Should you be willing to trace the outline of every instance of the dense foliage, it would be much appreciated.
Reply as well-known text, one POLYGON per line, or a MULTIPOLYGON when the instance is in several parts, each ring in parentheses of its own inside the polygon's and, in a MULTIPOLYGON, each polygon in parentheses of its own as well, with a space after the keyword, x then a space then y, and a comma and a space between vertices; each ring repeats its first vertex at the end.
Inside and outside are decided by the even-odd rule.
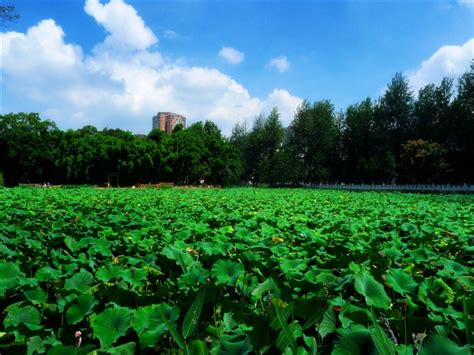
POLYGON ((453 81, 446 78, 438 85, 430 84, 421 89, 416 97, 409 87, 408 79, 399 73, 395 75, 382 97, 375 101, 368 98, 347 108, 345 112, 336 112, 333 105, 327 100, 311 103, 307 100, 299 107, 294 119, 285 131, 281 124, 275 111, 268 117, 258 117, 250 129, 241 124, 235 126, 230 140, 242 152, 244 171, 242 180, 268 184, 281 183, 357 182, 414 183, 474 183, 474 95, 474 65, 458 80, 457 95, 453 96, 453 81), (274 138, 269 142, 268 135, 274 138))
POLYGON ((7 186, 13 186, 21 182, 49 182, 53 184, 103 184, 107 181, 109 173, 119 173, 119 182, 123 185, 156 182, 173 182, 183 184, 197 184, 203 181, 207 184, 229 184, 237 182, 241 173, 241 164, 239 152, 222 135, 216 125, 211 122, 193 124, 186 130, 176 129, 174 134, 168 135, 158 130, 151 131, 148 136, 136 136, 130 133, 116 129, 106 129, 99 131, 90 125, 77 130, 60 131, 52 121, 42 121, 37 114, 29 114, 20 113, 0 116, 0 168, 7 186))
POLYGON ((356 193, 332 191, 269 189, 184 190, 172 189, 18 189, 0 189, 0 349, 7 354, 44 353, 55 354, 76 353, 76 343, 81 342, 77 352, 82 354, 98 349, 103 353, 161 353, 172 350, 200 354, 278 353, 391 354, 469 354, 473 339, 473 267, 474 203, 472 196, 445 196, 392 193, 356 193))
POLYGON ((376 101, 368 99, 348 107, 345 112, 336 112, 330 101, 302 102, 288 128, 284 128, 275 108, 267 117, 257 116, 249 130, 242 123, 235 126, 229 139, 223 137, 215 124, 198 122, 187 129, 178 126, 172 136, 154 130, 145 137, 116 129, 98 131, 95 127, 87 126, 77 130, 60 131, 52 121, 42 121, 37 114, 9 114, 0 116, 0 167, 6 186, 14 186, 21 182, 49 182, 59 184, 104 184, 108 173, 118 173, 123 185, 165 181, 180 184, 234 184, 238 182, 260 184, 292 184, 330 182, 439 183, 474 183, 474 73, 474 66, 459 79, 456 96, 453 95, 453 81, 446 78, 438 86, 431 84, 421 89, 416 98, 403 74, 395 75, 382 97, 376 101))

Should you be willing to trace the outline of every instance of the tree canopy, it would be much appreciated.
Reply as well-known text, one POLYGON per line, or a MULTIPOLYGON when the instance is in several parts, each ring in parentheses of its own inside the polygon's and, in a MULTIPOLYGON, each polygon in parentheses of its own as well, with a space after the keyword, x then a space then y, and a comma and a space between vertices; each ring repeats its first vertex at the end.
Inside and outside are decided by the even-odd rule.
POLYGON ((154 182, 173 182, 179 184, 229 184, 244 183, 277 185, 282 184, 337 182, 394 183, 474 183, 474 64, 455 84, 447 77, 438 85, 430 84, 420 89, 416 95, 410 89, 407 78, 399 72, 394 76, 383 95, 377 101, 367 98, 350 106, 343 112, 337 112, 329 99, 312 102, 306 100, 300 105, 288 127, 284 127, 276 108, 267 115, 256 116, 250 128, 243 121, 235 125, 229 138, 224 137, 214 122, 196 122, 188 128, 177 126, 171 135, 154 129, 146 137, 117 129, 104 129, 100 131, 91 126, 65 131, 58 129, 54 122, 41 119, 37 113, 13 113, 0 116, 0 179, 6 186, 13 186, 21 182, 48 182, 62 184, 101 184, 107 181, 107 173, 119 174, 121 183, 126 185, 154 182))

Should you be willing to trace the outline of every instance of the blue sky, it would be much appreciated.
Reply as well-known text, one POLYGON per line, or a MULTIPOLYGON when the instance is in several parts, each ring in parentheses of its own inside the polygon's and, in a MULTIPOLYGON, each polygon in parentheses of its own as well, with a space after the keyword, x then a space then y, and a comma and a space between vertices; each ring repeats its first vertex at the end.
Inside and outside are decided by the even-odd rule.
POLYGON ((11 0, 21 17, 16 23, 8 23, 2 30, 2 93, 1 112, 38 111, 42 117, 55 120, 60 128, 76 128, 90 123, 99 127, 116 127, 142 133, 149 132, 152 115, 159 111, 172 111, 187 115, 190 122, 211 118, 227 135, 238 120, 250 122, 259 112, 267 113, 274 105, 278 108, 284 123, 288 124, 302 99, 316 100, 330 99, 338 111, 367 97, 377 98, 396 72, 404 72, 415 91, 430 82, 439 82, 443 76, 457 77, 466 71, 474 54, 474 1, 193 1, 97 0, 77 1, 11 0))

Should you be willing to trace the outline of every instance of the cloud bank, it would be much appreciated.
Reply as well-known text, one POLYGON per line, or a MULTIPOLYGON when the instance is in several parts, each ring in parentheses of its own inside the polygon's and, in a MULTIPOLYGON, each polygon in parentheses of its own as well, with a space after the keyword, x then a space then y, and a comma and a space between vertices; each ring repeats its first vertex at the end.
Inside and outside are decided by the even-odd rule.
MULTIPOLYGON (((246 88, 227 75, 213 68, 190 66, 164 60, 160 52, 153 49, 159 40, 137 13, 135 9, 121 0, 112 0, 104 5, 98 0, 87 0, 84 9, 107 33, 105 39, 96 45, 90 54, 85 54, 80 46, 65 41, 63 29, 52 19, 44 20, 29 28, 26 33, 12 32, 1 33, 2 61, 0 65, 3 75, 2 86, 9 95, 38 108, 43 118, 54 119, 61 128, 76 128, 88 124, 101 127, 119 128, 138 133, 147 133, 151 128, 151 117, 159 111, 171 111, 186 115, 191 123, 199 120, 212 119, 227 135, 237 121, 253 119, 257 114, 269 112, 273 106, 278 108, 284 123, 289 124, 301 99, 282 89, 275 89, 264 98, 253 97, 246 88)), ((238 55, 229 60, 239 60, 238 55)), ((23 111, 23 107, 18 107, 16 111, 23 111)))
POLYGON ((422 62, 419 68, 406 72, 409 81, 412 87, 416 92, 425 85, 432 83, 440 83, 443 77, 449 77, 453 78, 461 76, 469 68, 470 64, 474 57, 474 38, 472 38, 461 45, 449 45, 441 47, 432 55, 427 59, 422 62))

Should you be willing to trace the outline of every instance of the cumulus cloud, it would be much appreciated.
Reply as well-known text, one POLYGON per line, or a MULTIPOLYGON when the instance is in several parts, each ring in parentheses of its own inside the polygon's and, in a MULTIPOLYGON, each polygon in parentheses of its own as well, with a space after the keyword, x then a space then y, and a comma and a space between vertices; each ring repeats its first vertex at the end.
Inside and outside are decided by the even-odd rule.
POLYGON ((230 47, 222 47, 218 54, 220 58, 224 59, 226 61, 231 64, 240 64, 244 59, 244 53, 234 48, 230 47))
POLYGON ((472 38, 461 45, 449 45, 441 47, 432 55, 427 59, 422 62, 419 68, 406 72, 407 76, 412 87, 416 91, 430 83, 439 83, 443 77, 447 77, 456 78, 463 74, 470 67, 470 62, 474 57, 474 38, 472 38))
POLYGON ((282 73, 286 72, 289 68, 290 67, 290 63, 289 62, 285 56, 278 56, 280 57, 273 58, 267 63, 267 67, 269 68, 273 68, 282 73))
POLYGON ((8 107, 24 112, 25 107, 32 107, 45 118, 55 120, 61 128, 77 128, 87 124, 99 127, 119 128, 146 134, 151 128, 151 117, 159 111, 173 111, 187 116, 190 123, 200 120, 211 119, 220 127, 225 134, 230 134, 232 127, 237 121, 253 119, 256 115, 270 111, 273 106, 277 107, 284 122, 289 122, 301 100, 283 89, 275 89, 265 98, 253 97, 246 88, 227 75, 215 69, 185 65, 180 62, 168 62, 151 46, 158 40, 132 7, 119 0, 112 0, 105 5, 96 0, 87 0, 85 10, 108 31, 104 41, 96 45, 91 54, 85 54, 79 45, 65 42, 63 29, 53 20, 44 20, 29 28, 26 33, 12 32, 0 33, 2 46, 0 66, 3 76, 1 80, 5 98, 9 98, 8 107))
POLYGON ((284 126, 286 126, 290 124, 296 112, 297 107, 302 104, 302 99, 301 99, 290 94, 288 91, 280 89, 274 89, 268 96, 265 101, 264 104, 263 112, 269 113, 273 107, 277 107, 281 118, 284 126))
POLYGON ((125 47, 129 48, 142 50, 147 48, 158 41, 154 34, 145 24, 141 17, 137 14, 135 9, 121 0, 112 0, 104 6, 99 0, 87 0, 84 8, 87 14, 93 17, 97 23, 103 26, 109 33, 104 43, 108 46, 116 49, 125 47))

